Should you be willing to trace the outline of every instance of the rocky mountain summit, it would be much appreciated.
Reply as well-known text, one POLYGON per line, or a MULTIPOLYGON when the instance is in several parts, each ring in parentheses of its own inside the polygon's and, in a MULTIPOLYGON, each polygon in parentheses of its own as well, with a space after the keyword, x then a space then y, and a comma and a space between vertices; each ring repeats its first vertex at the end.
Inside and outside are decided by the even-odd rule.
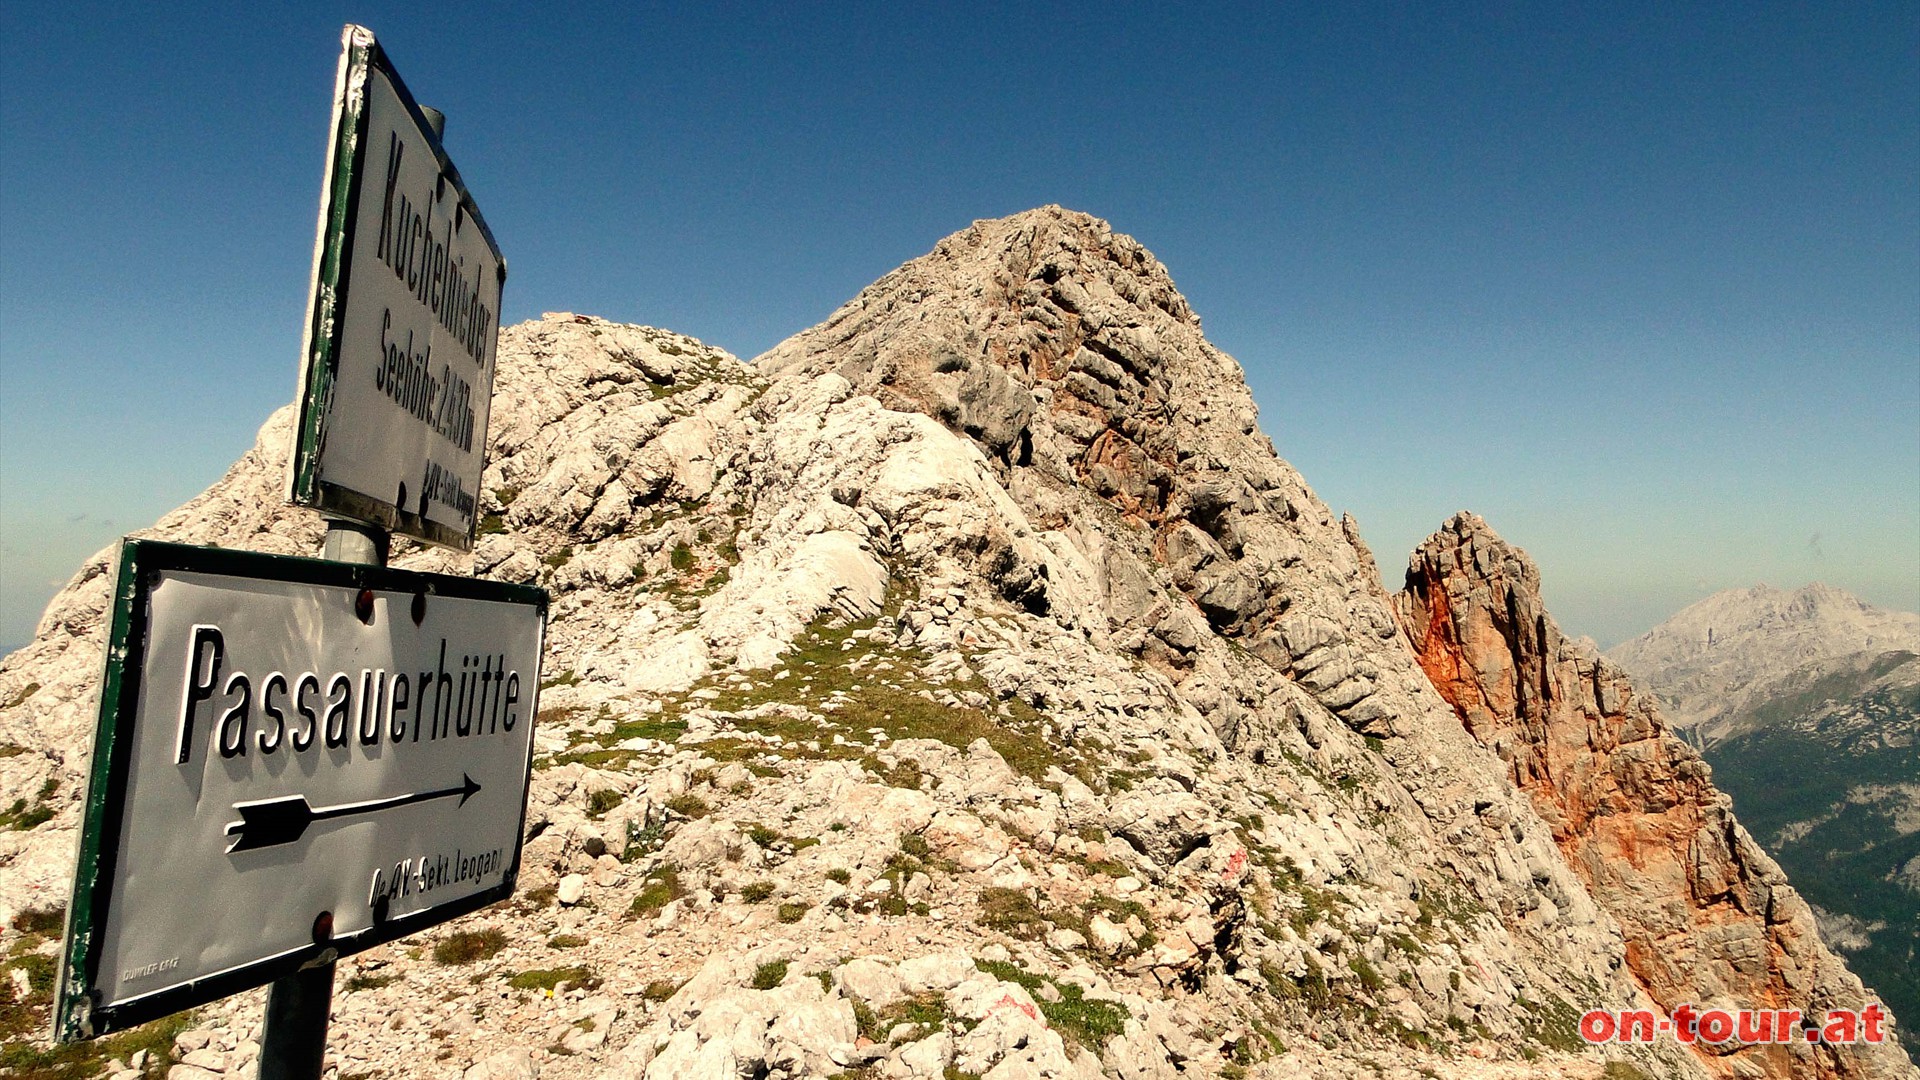
POLYGON ((1832 669, 1858 666, 1860 660, 1898 651, 1920 654, 1920 614, 1878 609, 1841 590, 1816 582, 1791 591, 1764 585, 1722 591, 1690 605, 1644 635, 1616 646, 1607 655, 1659 693, 1671 716, 1703 746, 1751 729, 1757 708, 1805 690, 1832 669))
MULTIPOLYGON (((1687 1049, 1673 1042, 1587 1047, 1574 1026, 1585 1008, 1667 1010, 1679 1000, 1806 1008, 1861 1005, 1869 996, 1812 931, 1812 913, 1744 833, 1651 701, 1550 629, 1529 564, 1472 518, 1456 519, 1416 557, 1407 594, 1388 593, 1352 519, 1335 518, 1260 432, 1238 364, 1213 347, 1158 260, 1096 218, 1050 207, 960 231, 751 364, 669 332, 561 314, 503 331, 480 543, 469 558, 399 545, 396 565, 542 584, 554 594, 521 891, 512 902, 341 963, 330 1055, 340 1076, 551 1077, 1528 1077, 1915 1076, 1895 1046, 1687 1049)), ((7 1061, 53 1068, 30 1037, 65 890, 105 630, 105 552, 53 601, 32 645, 0 663, 0 787, 19 803, 0 841, 0 911, 8 925, 7 1061)), ((282 411, 223 480, 146 535, 295 554, 317 551, 320 523, 278 503, 289 419, 282 411)), ((160 1069, 187 1080, 246 1071, 259 1051, 257 992, 105 1050, 95 1070, 160 1069)))

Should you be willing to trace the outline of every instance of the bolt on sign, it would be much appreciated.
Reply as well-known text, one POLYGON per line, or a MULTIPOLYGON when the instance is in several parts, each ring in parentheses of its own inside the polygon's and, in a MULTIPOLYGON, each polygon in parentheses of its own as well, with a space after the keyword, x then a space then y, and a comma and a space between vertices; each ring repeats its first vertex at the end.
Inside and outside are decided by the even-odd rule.
POLYGON ((472 547, 506 268, 497 244, 436 134, 370 31, 350 24, 343 32, 298 394, 300 414, 289 476, 292 502, 459 550, 472 547))
POLYGON ((519 866, 547 601, 541 588, 387 568, 129 540, 121 549, 109 648, 56 1004, 55 1033, 64 1040, 93 1037, 235 993, 430 926, 511 896, 519 866))

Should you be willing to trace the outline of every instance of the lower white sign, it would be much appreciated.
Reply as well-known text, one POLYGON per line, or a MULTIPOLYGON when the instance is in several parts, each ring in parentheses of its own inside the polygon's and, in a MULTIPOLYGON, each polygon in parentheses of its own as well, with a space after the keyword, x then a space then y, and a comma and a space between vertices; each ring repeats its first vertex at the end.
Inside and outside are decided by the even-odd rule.
POLYGON ((131 540, 124 545, 56 1018, 63 1039, 98 1035, 279 978, 310 962, 355 952, 509 896, 519 867, 546 607, 544 590, 473 579, 131 540))

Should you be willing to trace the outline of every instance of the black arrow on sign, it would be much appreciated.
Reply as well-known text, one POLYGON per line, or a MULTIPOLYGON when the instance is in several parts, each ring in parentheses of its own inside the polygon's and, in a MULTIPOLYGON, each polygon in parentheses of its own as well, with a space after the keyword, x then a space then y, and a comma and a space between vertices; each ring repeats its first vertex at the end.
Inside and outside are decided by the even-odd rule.
POLYGON ((233 804, 242 819, 228 824, 225 833, 235 838, 226 850, 231 853, 287 844, 298 840, 314 821, 373 813, 405 805, 458 795, 462 806, 482 787, 463 772, 463 783, 456 787, 315 809, 300 795, 233 804))

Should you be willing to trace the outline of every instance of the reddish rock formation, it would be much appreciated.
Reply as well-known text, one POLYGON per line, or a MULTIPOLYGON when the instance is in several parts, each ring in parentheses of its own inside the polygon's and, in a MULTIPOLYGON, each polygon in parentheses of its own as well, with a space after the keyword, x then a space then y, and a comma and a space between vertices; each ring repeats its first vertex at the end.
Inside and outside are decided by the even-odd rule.
MULTIPOLYGON (((1513 783, 1529 795, 1566 857, 1627 935, 1627 964, 1649 995, 1669 1010, 1690 1002, 1708 1007, 1825 1009, 1859 1006, 1872 998, 1818 939, 1810 909, 1732 815, 1730 799, 1712 786, 1709 768, 1689 746, 1673 736, 1652 695, 1639 693, 1622 670, 1561 633, 1544 609, 1536 565, 1474 515, 1462 513, 1414 552, 1398 607, 1421 667, 1470 732, 1507 762, 1513 783)), ((1912 1075, 1897 1047, 1699 1047, 1713 1070, 1726 1076, 1849 1077, 1912 1075)))

